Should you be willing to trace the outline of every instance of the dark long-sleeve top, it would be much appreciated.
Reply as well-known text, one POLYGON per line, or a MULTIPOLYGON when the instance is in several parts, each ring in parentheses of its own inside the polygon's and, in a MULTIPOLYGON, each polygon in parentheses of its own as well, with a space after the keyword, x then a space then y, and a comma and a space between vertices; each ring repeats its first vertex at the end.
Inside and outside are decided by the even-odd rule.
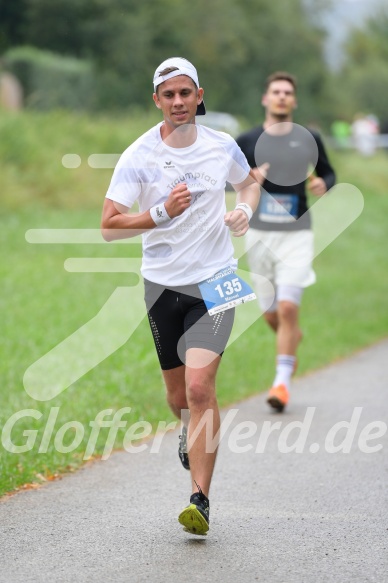
POLYGON ((252 228, 267 230, 288 230, 292 231, 310 228, 311 222, 306 193, 306 186, 307 176, 313 172, 324 180, 328 191, 335 183, 335 173, 330 163, 321 138, 317 131, 305 128, 297 124, 293 124, 291 132, 283 135, 270 135, 261 125, 239 136, 236 141, 245 155, 251 168, 259 167, 266 162, 270 164, 267 176, 262 186, 262 193, 259 205, 250 222, 252 228))

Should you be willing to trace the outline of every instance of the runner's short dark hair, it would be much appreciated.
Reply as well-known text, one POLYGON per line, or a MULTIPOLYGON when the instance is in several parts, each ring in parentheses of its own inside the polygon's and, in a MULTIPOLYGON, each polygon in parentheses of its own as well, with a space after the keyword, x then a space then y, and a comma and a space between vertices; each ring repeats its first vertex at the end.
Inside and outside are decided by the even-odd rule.
POLYGON ((268 76, 265 83, 265 93, 268 89, 270 84, 275 81, 284 80, 289 82, 293 87, 295 92, 296 92, 297 86, 297 81, 295 76, 287 72, 283 71, 277 71, 268 76))

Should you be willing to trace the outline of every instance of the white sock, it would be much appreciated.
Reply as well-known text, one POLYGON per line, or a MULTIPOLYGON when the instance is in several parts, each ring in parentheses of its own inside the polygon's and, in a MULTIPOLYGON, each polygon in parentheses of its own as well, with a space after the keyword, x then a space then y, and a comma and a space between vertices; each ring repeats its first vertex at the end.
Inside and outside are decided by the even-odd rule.
POLYGON ((291 378, 293 373, 296 357, 289 355, 277 355, 276 364, 277 362, 276 370, 276 374, 273 386, 284 384, 289 391, 290 386, 291 378))

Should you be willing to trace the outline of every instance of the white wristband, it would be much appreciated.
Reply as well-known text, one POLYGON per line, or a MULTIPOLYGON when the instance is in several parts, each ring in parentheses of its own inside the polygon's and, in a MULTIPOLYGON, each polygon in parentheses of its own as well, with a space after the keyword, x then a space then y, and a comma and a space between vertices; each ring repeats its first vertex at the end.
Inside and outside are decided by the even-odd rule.
POLYGON ((150 214, 152 219, 156 225, 158 225, 162 224, 171 220, 171 218, 168 214, 165 208, 165 204, 163 203, 150 208, 150 214))
POLYGON ((248 222, 252 218, 253 212, 250 206, 246 203, 240 203, 238 204, 237 204, 234 210, 243 210, 246 214, 248 218, 248 222))

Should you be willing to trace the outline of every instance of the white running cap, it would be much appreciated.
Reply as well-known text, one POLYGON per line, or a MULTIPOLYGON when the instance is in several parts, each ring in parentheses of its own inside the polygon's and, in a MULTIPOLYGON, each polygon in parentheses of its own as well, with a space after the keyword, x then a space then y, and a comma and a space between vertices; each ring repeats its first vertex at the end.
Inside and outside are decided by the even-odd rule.
MULTIPOLYGON (((163 82, 179 75, 185 75, 190 77, 199 89, 199 82, 196 68, 187 59, 179 57, 172 57, 162 62, 158 67, 155 72, 153 80, 154 90, 163 82)), ((205 115, 206 112, 203 100, 197 107, 197 115, 205 115)))

